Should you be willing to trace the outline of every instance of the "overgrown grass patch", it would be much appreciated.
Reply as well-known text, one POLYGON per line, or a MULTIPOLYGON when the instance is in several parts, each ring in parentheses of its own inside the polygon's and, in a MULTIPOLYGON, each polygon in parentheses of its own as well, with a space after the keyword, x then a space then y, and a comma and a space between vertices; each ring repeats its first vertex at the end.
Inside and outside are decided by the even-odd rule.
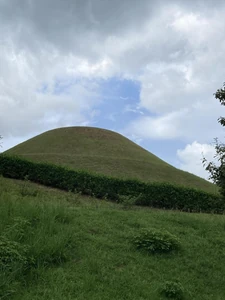
POLYGON ((21 197, 20 188, 18 188, 18 197, 13 193, 2 193, 0 197, 0 230, 0 275, 2 282, 0 285, 0 294, 2 299, 9 298, 14 294, 18 293, 24 284, 29 284, 37 270, 41 268, 47 268, 59 265, 65 262, 75 254, 76 250, 76 244, 74 238, 74 232, 71 226, 72 220, 70 216, 71 212, 64 207, 66 206, 56 202, 51 203, 45 202, 39 202, 36 198, 36 194, 34 197, 28 196, 21 197))

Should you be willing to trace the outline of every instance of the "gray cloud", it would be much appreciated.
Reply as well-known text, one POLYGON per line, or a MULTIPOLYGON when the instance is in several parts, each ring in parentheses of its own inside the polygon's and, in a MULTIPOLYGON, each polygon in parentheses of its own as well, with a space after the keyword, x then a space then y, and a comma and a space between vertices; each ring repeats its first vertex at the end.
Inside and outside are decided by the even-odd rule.
POLYGON ((0 1, 0 17, 2 25, 2 31, 7 32, 7 35, 12 36, 20 48, 28 48, 34 51, 43 47, 50 46, 54 47, 63 54, 74 53, 77 55, 86 56, 90 59, 97 58, 102 54, 95 48, 97 42, 102 42, 110 35, 120 35, 141 25, 155 10, 155 5, 149 5, 149 1, 143 0, 141 6, 136 0, 124 1, 117 0, 113 1, 107 0, 97 0, 93 1, 89 0, 41 0, 37 1, 23 0, 16 0, 12 1, 0 1))

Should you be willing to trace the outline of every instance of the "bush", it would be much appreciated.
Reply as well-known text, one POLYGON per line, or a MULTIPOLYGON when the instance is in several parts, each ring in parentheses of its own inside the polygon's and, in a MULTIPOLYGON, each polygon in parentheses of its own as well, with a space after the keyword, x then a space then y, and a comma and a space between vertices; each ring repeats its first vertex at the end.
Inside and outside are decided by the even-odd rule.
POLYGON ((145 250, 150 253, 166 253, 170 252, 174 250, 178 250, 180 247, 180 243, 178 239, 173 235, 166 231, 152 230, 143 230, 139 235, 134 238, 134 244, 136 245, 137 249, 141 249, 145 250))
POLYGON ((160 293, 167 298, 172 299, 180 300, 184 299, 184 290, 182 286, 179 282, 167 281, 161 288, 160 293))
MULTIPOLYGON (((0 154, 0 174, 6 177, 20 179, 29 178, 29 180, 38 183, 60 189, 84 194, 103 199, 107 198, 108 200, 118 201, 120 196, 124 196, 134 198, 136 205, 156 207, 157 208, 176 209, 185 211, 215 213, 223 213, 225 210, 225 201, 218 195, 212 194, 202 191, 190 188, 164 183, 146 183, 135 180, 126 180, 91 174, 87 172, 71 170, 64 167, 43 163, 36 163, 21 158, 0 154)), ((25 189, 22 192, 25 196, 31 192, 25 189)))
POLYGON ((30 262, 30 259, 27 254, 30 248, 26 245, 22 245, 20 242, 23 238, 25 234, 27 226, 31 225, 26 219, 19 217, 13 219, 13 224, 6 226, 6 227, 3 233, 0 237, 0 266, 1 270, 5 270, 8 271, 12 270, 15 266, 20 268, 21 270, 28 266, 30 262))
POLYGON ((21 268, 25 267, 28 263, 27 253, 28 249, 28 247, 17 242, 13 241, 10 240, 3 236, 1 236, 0 239, 0 266, 1 270, 5 270, 9 271, 12 270, 15 265, 20 267, 21 268))

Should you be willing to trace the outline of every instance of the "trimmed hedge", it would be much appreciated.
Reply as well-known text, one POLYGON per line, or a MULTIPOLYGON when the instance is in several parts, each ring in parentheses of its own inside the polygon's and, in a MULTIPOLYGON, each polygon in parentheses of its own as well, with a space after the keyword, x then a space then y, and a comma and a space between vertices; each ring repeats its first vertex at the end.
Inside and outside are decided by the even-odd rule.
POLYGON ((5 177, 17 179, 23 179, 27 177, 29 180, 34 182, 68 191, 77 192, 99 198, 106 198, 111 200, 118 201, 120 195, 136 197, 136 205, 149 206, 157 208, 174 209, 193 212, 222 213, 225 211, 225 201, 218 195, 191 188, 164 183, 146 183, 135 180, 125 180, 98 175, 82 171, 77 171, 51 164, 43 163, 36 163, 19 157, 0 154, 0 173, 5 177))

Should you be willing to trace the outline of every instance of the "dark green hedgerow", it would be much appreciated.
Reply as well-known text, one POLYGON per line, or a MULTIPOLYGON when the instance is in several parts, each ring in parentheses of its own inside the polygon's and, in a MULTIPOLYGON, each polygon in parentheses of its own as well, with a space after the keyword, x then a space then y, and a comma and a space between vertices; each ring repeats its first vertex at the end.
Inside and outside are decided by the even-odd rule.
POLYGON ((218 195, 209 193, 191 188, 173 185, 165 183, 146 183, 135 180, 125 180, 92 174, 82 171, 76 171, 63 167, 45 163, 36 163, 17 157, 0 154, 0 174, 6 177, 17 179, 22 179, 27 178, 31 181, 45 185, 73 192, 80 192, 83 194, 94 196, 98 198, 106 198, 111 200, 118 201, 121 195, 136 197, 135 205, 149 206, 158 208, 173 209, 195 212, 206 212, 221 213, 225 211, 225 204, 223 199, 218 195))

